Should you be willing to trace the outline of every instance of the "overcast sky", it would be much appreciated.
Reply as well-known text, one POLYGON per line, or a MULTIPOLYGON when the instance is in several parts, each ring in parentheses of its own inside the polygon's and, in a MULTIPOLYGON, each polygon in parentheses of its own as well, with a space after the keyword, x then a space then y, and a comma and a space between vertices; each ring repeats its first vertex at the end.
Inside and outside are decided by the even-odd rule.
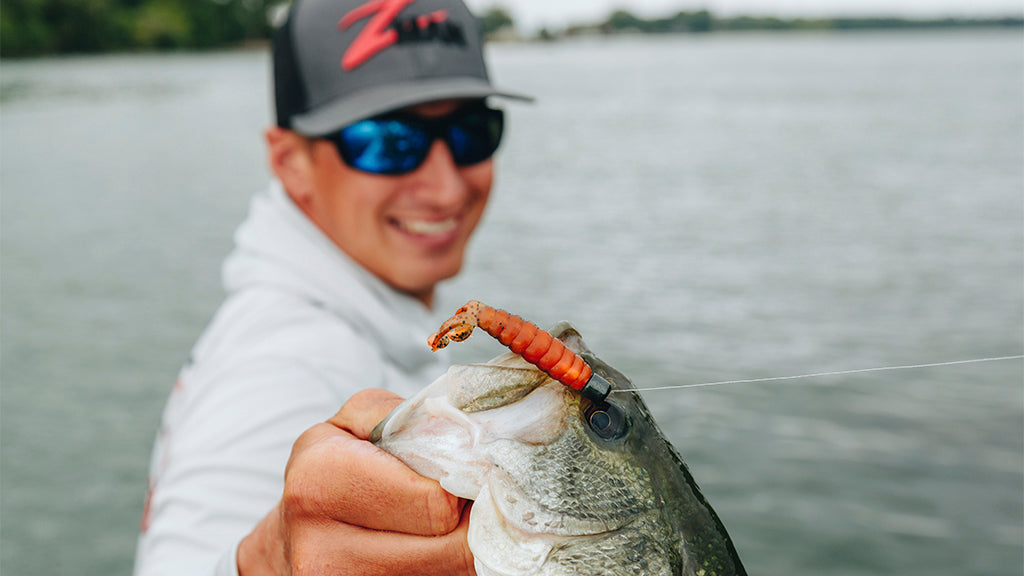
POLYGON ((502 6, 509 10, 521 29, 537 29, 543 26, 558 28, 570 23, 589 22, 601 19, 615 9, 624 8, 645 17, 670 15, 681 10, 691 11, 706 8, 719 15, 748 14, 785 16, 878 15, 919 16, 923 17, 942 16, 969 16, 1024 15, 1024 0, 703 0, 466 0, 467 4, 478 13, 493 5, 502 6))

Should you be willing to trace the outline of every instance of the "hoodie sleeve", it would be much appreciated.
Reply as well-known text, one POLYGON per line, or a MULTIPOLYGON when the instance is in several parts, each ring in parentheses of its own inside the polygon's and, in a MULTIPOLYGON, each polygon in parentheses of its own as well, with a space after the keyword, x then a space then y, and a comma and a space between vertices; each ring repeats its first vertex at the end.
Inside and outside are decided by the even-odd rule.
POLYGON ((136 561, 136 575, 208 574, 225 551, 237 543, 280 498, 283 486, 283 472, 294 440, 311 426, 328 418, 340 407, 319 378, 298 366, 267 360, 221 375, 217 385, 199 391, 187 389, 191 382, 184 380, 172 395, 154 454, 147 510, 136 561))
POLYGON ((352 332, 316 330, 301 324, 294 326, 304 337, 290 342, 292 330, 275 331, 271 342, 249 342, 229 349, 242 351, 226 360, 218 354, 201 358, 195 367, 184 370, 168 402, 151 463, 150 491, 136 557, 135 576, 209 574, 282 496, 284 470, 294 442, 306 429, 332 416, 354 391, 380 385, 383 367, 377 352, 352 332))

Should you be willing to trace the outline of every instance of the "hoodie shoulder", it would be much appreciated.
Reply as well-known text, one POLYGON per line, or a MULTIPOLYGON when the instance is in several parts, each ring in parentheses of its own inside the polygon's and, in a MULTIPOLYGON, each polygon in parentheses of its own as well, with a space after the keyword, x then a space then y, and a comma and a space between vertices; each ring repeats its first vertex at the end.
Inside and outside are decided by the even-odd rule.
POLYGON ((291 295, 271 290, 252 289, 236 293, 227 299, 193 350, 190 369, 208 373, 247 369, 250 364, 273 365, 286 372, 289 366, 295 367, 297 377, 309 378, 311 374, 331 388, 344 388, 340 391, 345 398, 359 389, 384 386, 384 370, 381 353, 372 341, 362 336, 352 325, 315 302, 302 300, 291 295))

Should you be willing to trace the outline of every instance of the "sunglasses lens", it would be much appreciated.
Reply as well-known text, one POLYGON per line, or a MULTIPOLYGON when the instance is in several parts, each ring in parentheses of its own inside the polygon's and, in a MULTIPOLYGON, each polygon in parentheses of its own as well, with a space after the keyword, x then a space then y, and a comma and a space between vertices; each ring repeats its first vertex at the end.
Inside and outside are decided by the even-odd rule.
POLYGON ((422 162, 431 144, 431 137, 424 131, 399 119, 369 119, 350 125, 341 131, 338 143, 343 158, 350 166, 365 172, 384 175, 403 174, 415 170, 422 162))
POLYGON ((500 144, 503 130, 503 113, 499 110, 483 108, 470 112, 453 123, 447 128, 445 139, 451 151, 455 163, 461 166, 472 165, 483 161, 492 156, 500 144))
POLYGON ((500 143, 503 130, 503 112, 481 106, 454 115, 436 123, 399 118, 384 117, 367 119, 345 127, 334 139, 343 160, 351 167, 371 174, 388 175, 406 174, 417 169, 426 158, 436 135, 443 138, 450 150, 455 163, 460 166, 467 166, 481 162, 492 156, 500 143))

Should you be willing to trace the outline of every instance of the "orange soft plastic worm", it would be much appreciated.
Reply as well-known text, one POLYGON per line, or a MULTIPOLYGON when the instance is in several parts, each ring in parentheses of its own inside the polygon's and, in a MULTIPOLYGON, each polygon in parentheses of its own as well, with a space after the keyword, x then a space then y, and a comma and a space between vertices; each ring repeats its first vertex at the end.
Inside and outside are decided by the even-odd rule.
POLYGON ((583 359, 546 331, 531 322, 473 300, 462 307, 429 338, 428 342, 433 350, 445 347, 451 341, 462 341, 469 337, 477 325, 503 344, 556 380, 575 390, 583 390, 592 377, 592 370, 583 359))

